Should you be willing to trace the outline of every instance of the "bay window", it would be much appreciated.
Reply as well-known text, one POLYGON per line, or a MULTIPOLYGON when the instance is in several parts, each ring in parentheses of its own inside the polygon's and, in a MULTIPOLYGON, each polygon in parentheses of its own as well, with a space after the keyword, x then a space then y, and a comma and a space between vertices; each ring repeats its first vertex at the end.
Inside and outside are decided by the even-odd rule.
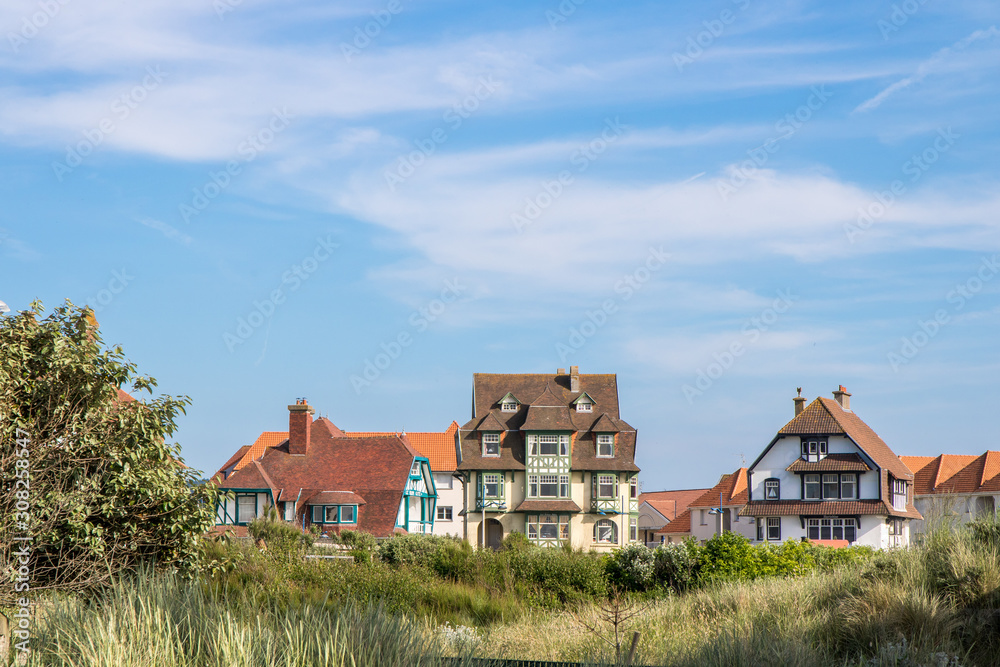
POLYGON ((835 474, 823 474, 823 497, 826 499, 834 499, 839 498, 839 475, 835 474))
POLYGON ((834 518, 813 518, 807 520, 807 537, 811 540, 846 540, 852 544, 857 538, 857 521, 853 518, 834 518))

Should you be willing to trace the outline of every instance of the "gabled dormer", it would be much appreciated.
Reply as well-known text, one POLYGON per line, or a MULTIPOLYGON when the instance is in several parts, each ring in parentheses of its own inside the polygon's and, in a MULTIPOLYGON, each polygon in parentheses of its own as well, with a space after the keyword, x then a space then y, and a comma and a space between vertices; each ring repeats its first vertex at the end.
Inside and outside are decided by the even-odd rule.
POLYGON ((577 413, 592 413, 595 405, 596 405, 596 401, 591 396, 585 392, 582 392, 578 397, 571 402, 571 405, 574 406, 577 413))
POLYGON ((521 401, 516 398, 513 393, 509 392, 502 397, 498 403, 500 410, 505 413, 512 413, 517 412, 521 405, 521 401))
POLYGON ((481 445, 482 445, 481 454, 484 457, 492 457, 496 458, 500 457, 501 438, 505 430, 504 425, 491 413, 487 414, 477 427, 476 430, 480 435, 481 445))

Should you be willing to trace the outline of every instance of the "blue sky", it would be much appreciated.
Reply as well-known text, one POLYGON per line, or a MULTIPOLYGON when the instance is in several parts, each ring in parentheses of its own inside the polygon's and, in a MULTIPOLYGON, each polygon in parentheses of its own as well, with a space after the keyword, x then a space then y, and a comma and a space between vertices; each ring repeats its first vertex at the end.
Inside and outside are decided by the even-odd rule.
POLYGON ((756 456, 791 415, 796 386, 811 398, 847 386, 855 409, 899 454, 979 453, 997 447, 1000 209, 997 166, 1000 87, 1000 6, 989 1, 632 3, 282 2, 271 0, 147 0, 141 3, 11 0, 0 7, 0 298, 16 311, 38 297, 50 308, 66 299, 95 306, 105 340, 118 344, 166 392, 194 399, 177 435, 188 464, 211 472, 261 431, 287 427, 287 405, 300 395, 348 430, 438 430, 469 418, 473 372, 549 372, 573 364, 586 372, 618 373, 622 417, 639 429, 638 461, 645 490, 706 486, 756 456))

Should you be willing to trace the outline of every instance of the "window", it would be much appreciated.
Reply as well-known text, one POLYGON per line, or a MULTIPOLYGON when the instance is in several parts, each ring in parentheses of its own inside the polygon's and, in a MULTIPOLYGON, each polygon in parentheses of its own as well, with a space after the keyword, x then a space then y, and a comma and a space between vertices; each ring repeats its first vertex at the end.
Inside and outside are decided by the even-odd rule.
POLYGON ((324 516, 323 523, 334 523, 338 522, 338 506, 326 506, 324 509, 324 516))
POLYGON ((820 475, 816 474, 808 474, 804 476, 804 498, 808 500, 816 500, 820 499, 820 475))
POLYGON ((855 499, 858 497, 857 492, 857 475, 853 473, 848 474, 841 474, 840 478, 841 486, 841 499, 855 499))
POLYGON ((569 497, 570 493, 569 492, 570 480, 569 475, 560 475, 560 491, 559 495, 564 498, 569 497))
POLYGON ((542 515, 528 515, 527 520, 527 535, 529 539, 533 541, 546 540, 567 540, 569 537, 569 515, 544 514, 542 515))
POLYGON ((630 499, 637 499, 638 493, 638 480, 637 476, 633 476, 630 480, 630 499))
POLYGON ((517 403, 513 401, 504 401, 501 405, 502 412, 516 412, 518 407, 517 403))
POLYGON ((538 497, 538 475, 528 475, 528 485, 529 489, 528 496, 531 497, 538 497))
POLYGON ((439 521, 453 521, 453 506, 437 506, 436 511, 436 519, 439 521))
POLYGON ((756 536, 757 541, 764 541, 765 537, 765 531, 764 533, 765 525, 765 519, 761 518, 758 518, 756 528, 757 538, 756 536))
POLYGON ((765 500, 771 501, 780 499, 780 495, 779 480, 774 478, 770 479, 766 479, 764 484, 765 500))
POLYGON ((824 474, 822 478, 823 480, 823 495, 824 499, 837 499, 840 497, 839 490, 839 474, 824 474))
POLYGON ((598 498, 615 498, 615 485, 616 479, 614 475, 598 475, 598 498))
POLYGON ((543 455, 547 456, 556 455, 567 455, 569 447, 569 435, 553 435, 528 435, 528 450, 531 455, 543 455))
POLYGON ((629 539, 632 543, 638 541, 637 517, 631 517, 629 527, 629 539))
POLYGON ((767 540, 772 541, 781 541, 781 530, 780 517, 767 517, 766 522, 766 530, 767 540))
POLYGON ((345 505, 340 507, 339 519, 340 523, 357 523, 357 508, 353 505, 345 505))
POLYGON ((558 497, 558 475, 540 475, 539 496, 544 497, 558 497))
POLYGON ((618 544, 617 533, 617 526, 611 519, 603 519, 595 523, 594 532, 594 541, 600 543, 611 543, 618 544))
POLYGON ((802 446, 802 458, 811 461, 817 461, 823 458, 827 455, 827 440, 807 440, 803 439, 801 444, 802 446))
POLYGON ((257 516, 256 508, 257 504, 257 497, 255 493, 254 495, 241 495, 237 496, 237 523, 248 523, 257 516))
POLYGON ((578 413, 587 412, 592 412, 592 404, 589 402, 581 401, 576 403, 576 410, 578 413))
POLYGON ((807 535, 810 540, 846 540, 852 543, 856 540, 857 524, 855 518, 815 518, 807 520, 807 535))
POLYGON ((601 434, 597 436, 597 457, 614 457, 614 436, 610 434, 601 434))
POLYGON ((706 520, 706 510, 701 508, 700 513, 700 525, 705 526, 703 525, 707 525, 706 520))
POLYGON ((483 481, 483 496, 486 498, 500 498, 500 475, 496 473, 487 473, 482 475, 483 481))
POLYGON ((895 510, 905 510, 907 499, 907 483, 903 480, 892 479, 893 506, 895 510))
POLYGON ((500 433, 484 433, 482 436, 483 456, 491 456, 500 457, 500 433))
POLYGON ((888 528, 889 536, 889 540, 890 546, 902 546, 904 543, 904 523, 903 519, 897 518, 890 518, 888 528))
POLYGON ((415 477, 420 476, 421 472, 421 462, 418 460, 414 460, 410 471, 410 475, 415 477))

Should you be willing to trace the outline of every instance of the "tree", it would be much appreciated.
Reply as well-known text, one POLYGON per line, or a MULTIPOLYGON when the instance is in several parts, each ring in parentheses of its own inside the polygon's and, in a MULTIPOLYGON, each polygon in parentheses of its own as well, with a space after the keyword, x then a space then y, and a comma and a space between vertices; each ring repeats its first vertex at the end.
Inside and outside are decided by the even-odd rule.
POLYGON ((147 564, 185 569, 197 568, 202 536, 214 523, 216 489, 197 482, 197 472, 183 465, 178 446, 166 443, 176 429, 175 420, 191 401, 186 397, 161 396, 139 401, 119 389, 150 392, 157 384, 152 377, 137 375, 136 365, 126 360, 121 347, 105 348, 91 311, 67 303, 43 319, 41 302, 13 316, 0 316, 0 570, 4 580, 0 588, 0 607, 24 596, 25 573, 31 589, 82 590, 102 585, 117 574, 147 564))

